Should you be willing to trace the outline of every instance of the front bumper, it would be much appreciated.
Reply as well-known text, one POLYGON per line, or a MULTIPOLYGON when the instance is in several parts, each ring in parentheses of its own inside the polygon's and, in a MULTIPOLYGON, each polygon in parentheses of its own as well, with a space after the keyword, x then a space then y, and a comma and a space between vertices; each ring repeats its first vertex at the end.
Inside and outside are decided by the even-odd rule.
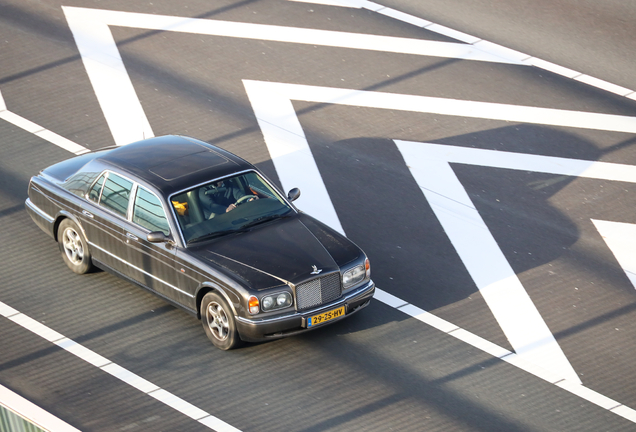
POLYGON ((242 340, 250 342, 255 342, 284 337, 312 330, 338 321, 347 317, 368 305, 375 292, 375 285, 371 279, 368 283, 344 295, 336 301, 308 310, 269 318, 251 319, 236 316, 237 329, 242 340), (345 315, 312 327, 307 327, 307 318, 337 308, 345 306, 345 315))

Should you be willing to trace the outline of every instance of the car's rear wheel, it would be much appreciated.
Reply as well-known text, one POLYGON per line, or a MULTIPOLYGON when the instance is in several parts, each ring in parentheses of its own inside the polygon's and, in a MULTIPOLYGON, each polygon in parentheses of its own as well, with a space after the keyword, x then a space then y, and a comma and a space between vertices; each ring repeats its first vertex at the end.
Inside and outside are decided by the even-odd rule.
POLYGON ((58 228, 58 242, 62 257, 69 268, 74 272, 78 274, 84 274, 90 271, 93 266, 87 242, 77 225, 71 219, 64 219, 60 224, 58 228))
POLYGON ((229 350, 240 345, 241 341, 237 331, 234 317, 230 308, 225 300, 216 292, 209 292, 203 297, 200 308, 202 325, 207 336, 216 347, 223 350, 229 350))

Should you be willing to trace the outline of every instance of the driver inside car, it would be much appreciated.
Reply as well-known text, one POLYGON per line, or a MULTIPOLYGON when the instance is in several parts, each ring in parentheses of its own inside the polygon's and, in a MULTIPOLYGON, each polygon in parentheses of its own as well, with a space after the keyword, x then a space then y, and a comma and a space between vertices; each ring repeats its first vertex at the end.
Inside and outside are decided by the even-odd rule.
POLYGON ((251 201, 258 198, 252 195, 246 195, 240 188, 236 187, 229 181, 218 181, 210 185, 204 186, 199 189, 199 198, 203 208, 204 215, 208 220, 219 214, 225 213, 235 209, 239 201, 244 202, 251 201), (241 199, 248 196, 252 198, 241 199))

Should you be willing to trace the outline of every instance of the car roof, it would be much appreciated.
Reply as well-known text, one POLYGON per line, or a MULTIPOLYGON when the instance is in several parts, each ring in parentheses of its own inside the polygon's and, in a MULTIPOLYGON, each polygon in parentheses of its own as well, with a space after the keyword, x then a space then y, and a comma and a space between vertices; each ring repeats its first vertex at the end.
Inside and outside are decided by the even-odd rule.
POLYGON ((166 196, 211 180, 254 168, 250 163, 227 151, 202 141, 193 138, 182 136, 169 135, 147 139, 122 146, 106 152, 95 160, 118 168, 122 171, 133 175, 157 188, 166 196))

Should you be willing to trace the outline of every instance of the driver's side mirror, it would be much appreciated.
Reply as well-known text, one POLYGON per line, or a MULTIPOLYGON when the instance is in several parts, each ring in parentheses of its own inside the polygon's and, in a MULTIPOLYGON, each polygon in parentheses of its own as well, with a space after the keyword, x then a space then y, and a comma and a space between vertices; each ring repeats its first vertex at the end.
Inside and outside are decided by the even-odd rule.
POLYGON ((297 188, 293 188, 288 192, 288 196, 289 201, 293 202, 299 198, 301 194, 300 190, 297 188))
POLYGON ((162 232, 160 231, 154 231, 156 232, 152 232, 148 233, 147 237, 147 241, 151 243, 160 243, 171 242, 171 239, 162 232))

